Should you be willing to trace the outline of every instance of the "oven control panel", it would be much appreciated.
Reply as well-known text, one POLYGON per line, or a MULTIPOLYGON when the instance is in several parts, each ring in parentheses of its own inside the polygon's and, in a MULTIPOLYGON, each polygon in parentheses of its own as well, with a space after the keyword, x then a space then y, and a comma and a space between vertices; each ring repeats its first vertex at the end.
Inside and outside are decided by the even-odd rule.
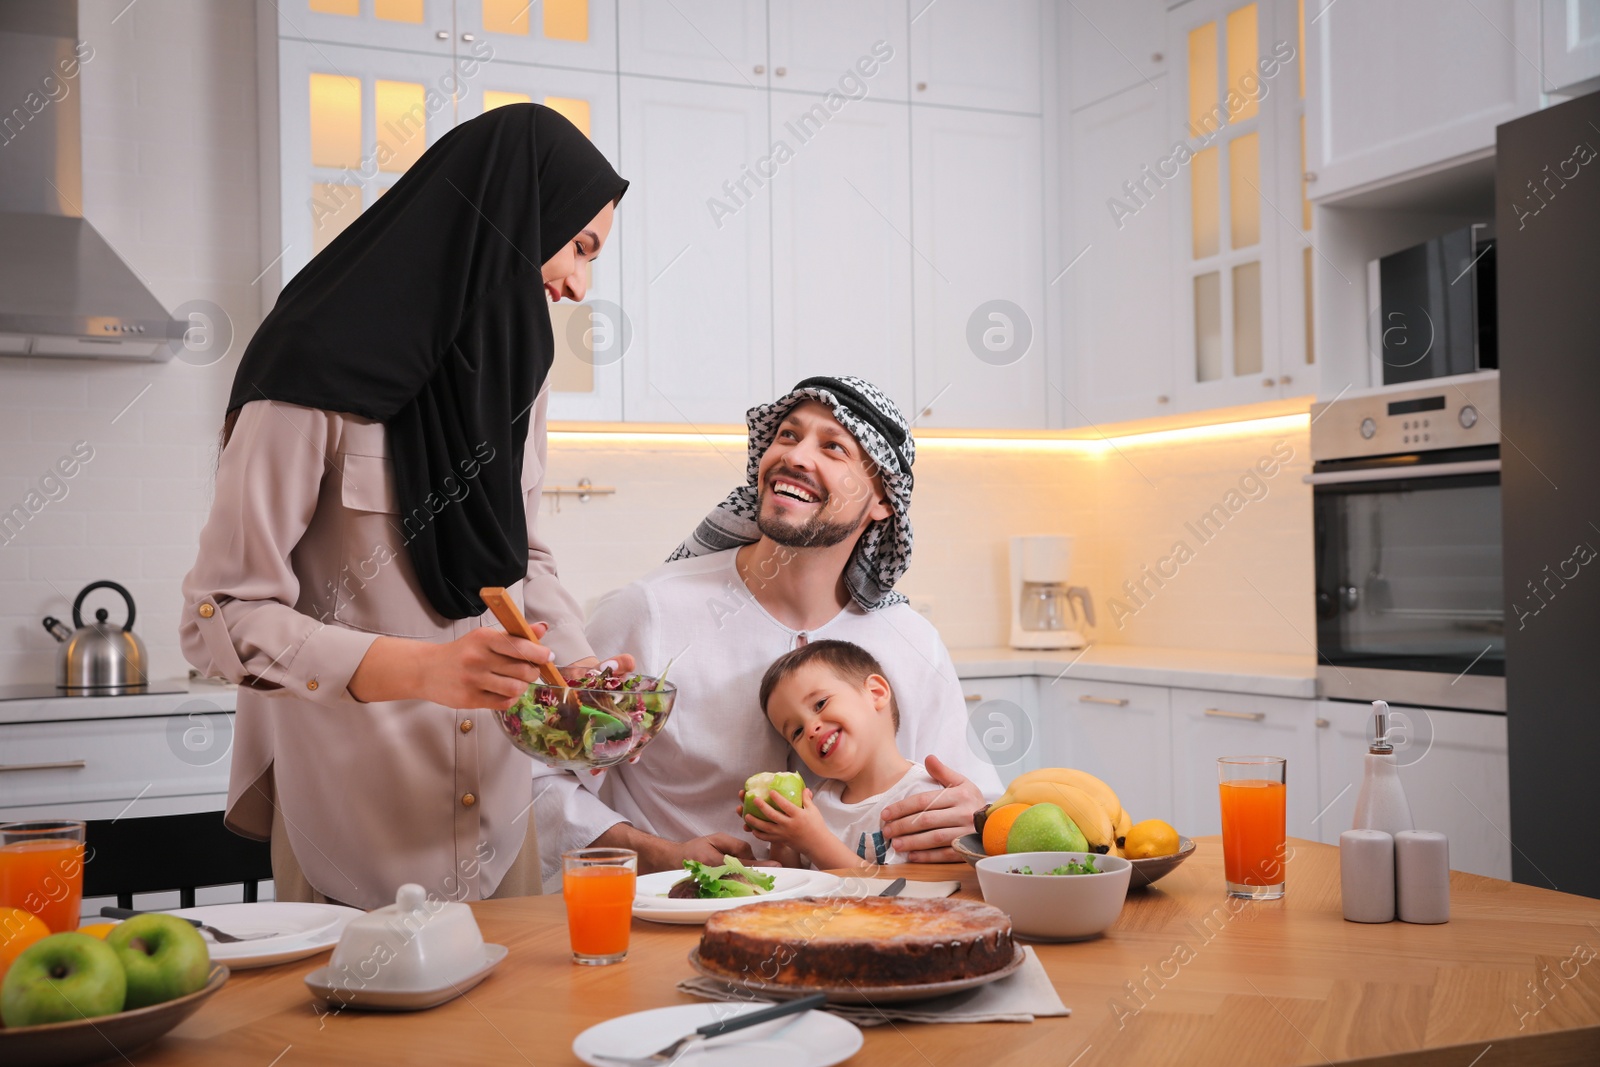
POLYGON ((1499 405, 1498 372, 1490 371, 1398 388, 1389 387, 1313 405, 1310 443, 1313 462, 1499 444, 1499 405))

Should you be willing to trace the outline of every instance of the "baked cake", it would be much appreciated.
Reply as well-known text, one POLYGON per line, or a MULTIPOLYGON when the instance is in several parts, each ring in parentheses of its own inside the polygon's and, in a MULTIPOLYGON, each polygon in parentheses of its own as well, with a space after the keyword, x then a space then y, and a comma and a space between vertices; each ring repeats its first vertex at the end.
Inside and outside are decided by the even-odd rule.
POLYGON ((830 897, 808 897, 758 903, 717 912, 707 920, 699 951, 701 964, 724 977, 806 987, 917 985, 977 977, 1010 965, 1015 955, 1010 917, 993 906, 970 900, 830 897))

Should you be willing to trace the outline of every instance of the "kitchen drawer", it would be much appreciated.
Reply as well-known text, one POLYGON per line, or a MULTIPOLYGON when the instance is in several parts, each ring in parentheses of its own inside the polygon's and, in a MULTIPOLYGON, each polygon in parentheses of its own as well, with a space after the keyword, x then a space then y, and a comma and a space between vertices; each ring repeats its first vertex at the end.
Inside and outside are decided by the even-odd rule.
POLYGON ((1032 677, 988 677, 961 680, 968 717, 969 742, 993 764, 1003 785, 1015 776, 1043 765, 1039 760, 1039 722, 1036 680, 1032 677))
POLYGON ((1103 779, 1117 794, 1133 822, 1156 817, 1193 833, 1177 822, 1173 802, 1171 725, 1168 688, 1163 687, 1062 679, 1052 682, 1041 679, 1042 766, 1075 767, 1103 779))
POLYGON ((1174 688, 1171 693, 1174 786, 1180 832, 1193 836, 1221 833, 1217 759, 1225 756, 1266 755, 1286 758, 1288 835, 1315 839, 1319 780, 1315 702, 1311 700, 1174 688))
POLYGON ((16 724, 0 727, 0 809, 227 792, 233 714, 215 711, 191 715, 16 724))

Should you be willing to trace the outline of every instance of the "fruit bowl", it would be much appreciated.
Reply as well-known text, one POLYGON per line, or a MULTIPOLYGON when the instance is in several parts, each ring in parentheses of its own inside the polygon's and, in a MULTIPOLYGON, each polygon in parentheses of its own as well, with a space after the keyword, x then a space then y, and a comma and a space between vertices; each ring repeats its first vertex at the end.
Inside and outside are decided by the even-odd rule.
POLYGON ((1038 941, 1076 941, 1100 935, 1115 922, 1125 901, 1133 862, 1119 857, 1080 852, 1019 852, 982 858, 975 865, 984 900, 1009 914, 1016 936, 1038 941), (1080 863, 1092 855, 1097 873, 1061 875, 1045 873, 1070 862, 1080 863), (1030 868, 1034 873, 1013 873, 1018 868, 1030 868))
MULTIPOLYGON (((1131 859, 1132 872, 1128 885, 1128 890, 1143 889, 1168 874, 1193 854, 1195 847, 1194 840, 1180 834, 1180 850, 1171 855, 1141 859, 1131 859)), ((951 847, 970 864, 975 867, 987 856, 983 850, 981 837, 977 834, 969 834, 958 838, 951 847)))
POLYGON ((575 770, 611 767, 624 762, 644 748, 661 731, 673 707, 677 691, 675 685, 645 675, 594 676, 570 688, 570 696, 553 686, 533 684, 514 706, 495 715, 499 725, 516 748, 533 759, 554 767, 575 770))
POLYGON ((0 1028, 0 1062, 10 1067, 55 1067, 102 1062, 109 1057, 125 1059, 173 1029, 222 988, 230 973, 226 966, 213 963, 205 986, 194 993, 158 1004, 104 1016, 35 1026, 0 1028))

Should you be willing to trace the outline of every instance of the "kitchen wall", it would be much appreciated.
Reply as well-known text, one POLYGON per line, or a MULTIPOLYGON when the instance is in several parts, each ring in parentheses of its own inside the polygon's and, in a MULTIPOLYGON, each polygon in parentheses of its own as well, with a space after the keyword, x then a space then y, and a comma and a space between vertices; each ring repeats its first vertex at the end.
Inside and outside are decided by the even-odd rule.
MULTIPOLYGON (((234 334, 230 355, 213 365, 0 360, 0 512, 31 499, 43 504, 14 537, 0 533, 0 685, 50 681, 56 646, 38 624, 44 614, 66 617, 79 587, 110 577, 131 588, 157 676, 173 677, 188 669, 177 648, 178 589, 207 509, 220 417, 239 352, 260 317, 254 280, 278 250, 259 248, 253 11, 249 4, 167 0, 159 4, 88 0, 80 6, 80 36, 96 50, 83 69, 84 213, 170 310, 194 308, 234 334), (42 485, 46 470, 83 441, 94 455, 70 481, 42 485)), ((920 446, 914 518, 918 547, 903 590, 925 603, 952 648, 1003 644, 1009 600, 1005 539, 1015 533, 1068 533, 1077 537, 1074 582, 1091 587, 1099 613, 1098 642, 1309 653, 1312 634, 1309 489, 1299 480, 1308 465, 1304 419, 1217 431, 1119 440, 1114 448, 1083 443, 983 448, 929 441, 920 446), (1270 477, 1244 478, 1281 440, 1290 457, 1270 477)), ((550 482, 570 485, 583 476, 618 489, 616 496, 565 502, 544 523, 572 590, 585 602, 653 567, 743 475, 742 450, 698 441, 570 441, 553 443, 550 482)))

